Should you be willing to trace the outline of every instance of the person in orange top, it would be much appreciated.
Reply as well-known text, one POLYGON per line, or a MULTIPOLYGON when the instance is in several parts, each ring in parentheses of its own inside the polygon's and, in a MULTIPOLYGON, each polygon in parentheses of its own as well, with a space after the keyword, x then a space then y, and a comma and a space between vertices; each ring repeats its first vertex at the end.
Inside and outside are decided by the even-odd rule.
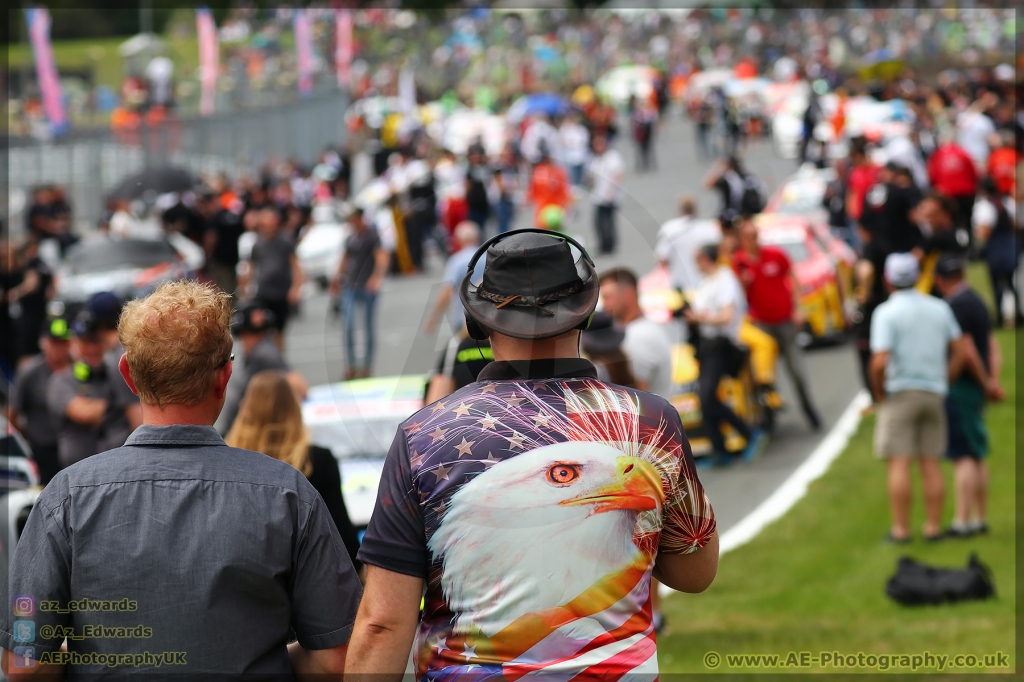
POLYGON ((544 208, 553 205, 566 210, 572 203, 572 195, 568 176, 565 170, 551 160, 546 146, 542 143, 540 147, 540 159, 533 169, 530 179, 527 195, 527 201, 533 205, 535 226, 539 228, 546 228, 540 216, 544 208))

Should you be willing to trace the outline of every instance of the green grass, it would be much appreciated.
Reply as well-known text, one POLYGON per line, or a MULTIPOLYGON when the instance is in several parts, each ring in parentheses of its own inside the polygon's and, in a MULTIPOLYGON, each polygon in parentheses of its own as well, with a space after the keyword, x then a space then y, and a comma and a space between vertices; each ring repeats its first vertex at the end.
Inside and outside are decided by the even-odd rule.
MULTIPOLYGON (((659 642, 661 673, 710 673, 703 661, 704 654, 778 654, 785 658, 789 652, 837 651, 846 654, 984 654, 1007 653, 1013 670, 1015 643, 1015 334, 1011 331, 997 332, 1004 356, 1003 382, 1008 400, 987 409, 992 446, 989 536, 927 544, 919 539, 923 517, 920 484, 916 480, 913 527, 918 537, 911 545, 896 547, 882 542, 890 523, 885 466, 872 455, 873 418, 865 418, 844 452, 787 515, 770 526, 751 542, 723 556, 715 583, 701 595, 673 595, 662 602, 668 625, 659 642), (931 607, 905 608, 887 598, 883 590, 901 554, 938 566, 963 567, 972 551, 992 569, 997 595, 992 600, 931 607)), ((780 674, 798 672, 876 672, 868 669, 812 668, 763 670, 780 674)), ((952 513, 951 468, 947 465, 946 524, 952 513)), ((986 280, 972 270, 971 282, 991 301, 986 280)), ((731 668, 724 660, 715 672, 756 672, 754 668, 731 668)))

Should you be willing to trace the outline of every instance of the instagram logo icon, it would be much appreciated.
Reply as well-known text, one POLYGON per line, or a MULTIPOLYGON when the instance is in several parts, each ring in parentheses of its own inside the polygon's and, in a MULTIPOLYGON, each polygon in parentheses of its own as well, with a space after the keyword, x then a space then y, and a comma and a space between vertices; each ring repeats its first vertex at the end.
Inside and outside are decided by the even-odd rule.
POLYGON ((19 617, 29 617, 34 615, 35 611, 35 600, 33 595, 14 595, 12 606, 13 615, 19 617))

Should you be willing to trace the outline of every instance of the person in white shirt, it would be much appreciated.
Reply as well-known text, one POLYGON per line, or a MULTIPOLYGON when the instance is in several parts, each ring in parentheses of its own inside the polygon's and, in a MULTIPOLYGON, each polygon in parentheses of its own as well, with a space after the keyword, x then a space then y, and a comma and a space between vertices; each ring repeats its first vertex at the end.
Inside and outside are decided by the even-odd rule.
POLYGON ((980 171, 984 172, 990 149, 988 142, 989 136, 996 132, 996 128, 991 118, 983 112, 993 99, 986 95, 981 98, 965 111, 959 114, 956 121, 957 134, 956 141, 971 157, 980 171))
POLYGON ((721 226, 715 221, 697 219, 697 204, 692 196, 686 195, 680 199, 680 216, 663 224, 659 231, 655 247, 655 256, 658 261, 668 267, 671 285, 690 296, 700 284, 701 274, 696 264, 696 253, 702 247, 709 244, 715 244, 721 242, 721 226))
POLYGON ((571 114, 564 119, 558 131, 561 150, 561 160, 567 168, 572 186, 578 186, 582 183, 584 171, 589 157, 590 135, 586 128, 581 124, 577 115, 571 114))
POLYGON ((622 343, 622 350, 629 361, 635 380, 636 387, 669 400, 672 392, 672 366, 670 332, 662 325, 644 316, 639 305, 636 274, 625 268, 615 268, 602 274, 600 278, 601 305, 603 310, 612 316, 618 326, 624 329, 625 337, 622 343))
POLYGON ((533 165, 540 161, 542 144, 546 147, 549 157, 560 162, 562 158, 560 137, 557 130, 549 121, 547 116, 536 114, 528 122, 521 141, 520 148, 522 156, 533 165))
POLYGON ((761 429, 752 429, 727 405, 718 398, 718 386, 724 376, 734 374, 740 361, 737 345, 741 323, 746 311, 746 300, 741 284, 729 266, 718 264, 718 246, 713 244, 702 247, 697 254, 695 262, 703 275, 692 306, 685 309, 684 314, 689 323, 699 325, 700 339, 698 356, 700 365, 699 394, 704 425, 713 449, 713 457, 720 460, 727 452, 720 426, 722 422, 728 423, 745 439, 747 445, 742 457, 749 460, 757 456, 766 445, 766 435, 761 429))
POLYGON ((615 251, 617 237, 615 218, 618 206, 624 193, 625 167, 623 159, 617 150, 608 148, 607 139, 603 136, 596 136, 593 141, 593 156, 587 170, 591 191, 592 202, 595 208, 595 230, 597 234, 600 254, 609 254, 615 251))

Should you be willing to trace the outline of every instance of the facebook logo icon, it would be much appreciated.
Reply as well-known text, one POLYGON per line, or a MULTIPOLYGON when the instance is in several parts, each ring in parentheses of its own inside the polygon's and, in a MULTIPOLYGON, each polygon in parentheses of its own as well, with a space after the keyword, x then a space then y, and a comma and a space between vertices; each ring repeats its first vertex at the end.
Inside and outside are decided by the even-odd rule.
POLYGON ((35 640, 35 625, 33 621, 25 620, 19 620, 13 622, 13 637, 15 641, 30 643, 35 640))
POLYGON ((14 648, 14 667, 23 668, 30 668, 34 667, 36 662, 35 647, 31 646, 20 646, 14 648))

